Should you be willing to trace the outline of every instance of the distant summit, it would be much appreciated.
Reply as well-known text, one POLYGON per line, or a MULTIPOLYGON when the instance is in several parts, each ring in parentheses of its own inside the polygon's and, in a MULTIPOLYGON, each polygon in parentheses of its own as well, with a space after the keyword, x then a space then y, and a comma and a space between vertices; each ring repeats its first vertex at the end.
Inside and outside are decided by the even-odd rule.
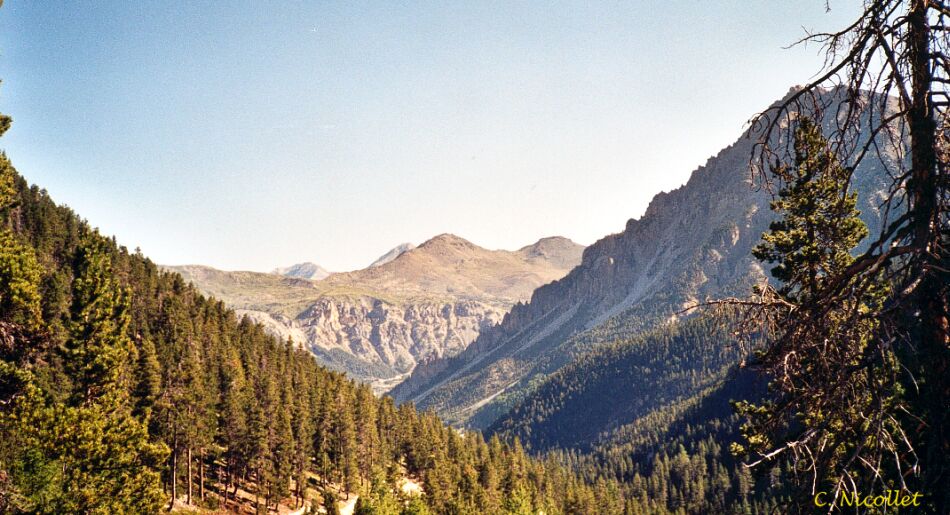
POLYGON ((419 248, 449 247, 464 248, 474 248, 477 246, 466 239, 450 233, 443 233, 429 239, 420 245, 419 248))
POLYGON ((559 267, 570 268, 580 263, 584 247, 567 238, 559 236, 543 238, 531 245, 519 249, 517 253, 529 260, 542 260, 553 264, 559 267))
POLYGON ((280 267, 273 270, 272 273, 278 275, 289 277, 313 280, 321 280, 329 276, 331 273, 322 267, 312 262, 305 262, 286 267, 280 267))
MULTIPOLYGON (((383 263, 377 263, 363 270, 336 274, 327 281, 333 284, 362 285, 365 289, 409 296, 448 296, 475 299, 505 308, 519 301, 528 301, 533 290, 539 286, 560 278, 580 262, 583 247, 563 238, 544 239, 515 251, 487 249, 455 234, 444 233, 433 237, 413 248, 404 251, 383 263)), ((395 249, 385 256, 396 254, 395 249)))
POLYGON ((393 248, 374 261, 368 268, 372 268, 380 266, 390 262, 406 252, 415 248, 415 244, 408 243, 403 243, 393 248))

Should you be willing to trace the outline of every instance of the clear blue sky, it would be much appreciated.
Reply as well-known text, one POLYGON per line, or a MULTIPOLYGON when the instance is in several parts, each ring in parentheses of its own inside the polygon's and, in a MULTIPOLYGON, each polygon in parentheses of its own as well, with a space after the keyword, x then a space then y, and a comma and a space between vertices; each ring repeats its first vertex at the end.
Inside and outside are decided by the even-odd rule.
POLYGON ((310 259, 334 271, 359 268, 401 241, 420 242, 440 232, 452 232, 489 248, 516 248, 547 235, 563 235, 585 244, 623 228, 627 219, 641 215, 652 195, 684 184, 691 171, 739 135, 749 117, 815 73, 821 63, 816 46, 782 50, 809 29, 838 28, 855 14, 858 1, 833 1, 828 14, 823 0, 579 2, 144 2, 7 0, 0 12, 0 110, 14 116, 14 127, 0 143, 21 173, 120 242, 166 264, 202 263, 226 269, 262 270, 310 259))

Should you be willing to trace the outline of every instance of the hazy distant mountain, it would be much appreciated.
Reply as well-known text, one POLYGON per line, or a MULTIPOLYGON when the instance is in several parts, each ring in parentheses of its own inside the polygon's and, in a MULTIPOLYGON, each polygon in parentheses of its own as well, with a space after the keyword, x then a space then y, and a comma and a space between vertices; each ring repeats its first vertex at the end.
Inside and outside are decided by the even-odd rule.
POLYGON ((273 270, 271 273, 284 276, 313 280, 321 280, 332 274, 319 265, 311 262, 305 262, 286 267, 280 267, 273 270))
POLYGON ((381 256, 379 258, 369 265, 369 268, 380 266, 389 262, 395 259, 407 251, 414 249, 416 246, 409 242, 398 245, 381 256))
MULTIPOLYGON (((679 310, 702 299, 747 294, 752 284, 766 279, 766 272, 750 252, 774 216, 769 207, 769 192, 752 186, 748 165, 753 142, 744 136, 694 171, 687 184, 671 192, 656 194, 642 218, 629 220, 623 232, 606 237, 585 249, 582 263, 562 279, 535 290, 528 304, 515 306, 499 325, 481 333, 477 340, 456 357, 427 361, 416 368, 411 377, 391 391, 398 401, 411 401, 420 407, 436 409, 446 420, 484 428, 536 388, 539 380, 555 372, 577 355, 601 343, 627 338, 656 326, 659 322, 677 319, 679 310)), ((867 159, 856 172, 853 186, 859 194, 859 207, 873 235, 881 229, 878 207, 887 184, 880 163, 867 159)))
POLYGON ((580 262, 583 247, 565 238, 547 238, 516 251, 488 250, 453 234, 440 234, 384 264, 352 272, 336 274, 328 279, 332 284, 357 285, 405 295, 446 296, 477 299, 506 309, 518 301, 527 300, 534 288, 561 277, 580 262))
POLYGON ((332 274, 317 282, 292 276, 249 272, 225 272, 201 266, 172 267, 201 290, 265 325, 272 332, 305 344, 324 364, 347 372, 359 379, 374 382, 380 391, 392 386, 412 370, 419 360, 455 355, 473 341, 481 331, 499 322, 513 304, 525 301, 537 287, 562 277, 581 260, 583 247, 565 238, 547 238, 516 251, 487 250, 455 235, 441 234, 416 247, 403 251, 387 262, 358 271, 332 274))
POLYGON ((544 261, 563 268, 571 268, 580 262, 583 247, 564 237, 555 236, 544 238, 533 244, 520 249, 516 252, 528 260, 544 261))

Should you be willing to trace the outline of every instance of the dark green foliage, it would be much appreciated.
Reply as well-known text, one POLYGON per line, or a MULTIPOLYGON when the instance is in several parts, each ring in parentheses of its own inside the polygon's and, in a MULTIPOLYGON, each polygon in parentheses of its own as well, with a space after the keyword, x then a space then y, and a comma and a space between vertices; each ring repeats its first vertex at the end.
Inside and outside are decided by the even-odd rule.
POLYGON ((65 372, 72 382, 75 398, 73 402, 78 405, 83 405, 107 392, 126 389, 129 377, 122 377, 128 369, 134 352, 128 335, 129 315, 129 305, 128 292, 114 286, 110 259, 103 239, 94 234, 88 234, 81 243, 76 256, 76 274, 71 293, 72 303, 68 338, 62 347, 62 357, 65 372))
MULTIPOLYGON (((0 229, 0 312, 5 320, 29 328, 35 328, 40 321, 40 269, 33 252, 17 239, 16 235, 11 231, 9 213, 17 202, 15 185, 16 173, 6 155, 0 151, 0 229)), ((0 124, 0 136, 9 127, 9 118, 3 117, 4 125, 0 124)))
POLYGON ((776 264, 771 273, 783 283, 780 292, 790 300, 795 300, 802 294, 814 293, 825 279, 843 269, 854 261, 851 252, 869 233, 857 210, 857 193, 848 191, 850 172, 840 165, 821 132, 821 128, 808 118, 802 118, 795 133, 795 167, 781 165, 775 174, 790 181, 779 191, 778 198, 771 203, 772 210, 782 213, 783 217, 771 223, 769 232, 763 234, 764 242, 753 249, 753 255, 760 260, 776 264))
MULTIPOLYGON (((546 454, 554 463, 565 464, 582 475, 584 481, 603 491, 616 487, 627 500, 626 509, 633 513, 674 513, 680 510, 690 513, 768 512, 784 494, 774 488, 766 474, 753 475, 728 452, 729 443, 739 440, 740 417, 731 411, 731 399, 757 397, 765 391, 763 382, 747 370, 738 366, 745 355, 734 335, 734 323, 703 316, 664 326, 641 336, 599 345, 546 379, 488 430, 509 438, 518 437, 534 452, 546 454)), ((613 512, 614 507, 604 506, 599 509, 613 512)), ((583 497, 573 501, 584 504, 583 497)))
POLYGON ((337 503, 336 496, 330 492, 326 492, 323 497, 323 507, 328 515, 339 515, 340 513, 337 503))
POLYGON ((721 381, 728 369, 740 361, 743 354, 738 344, 722 324, 708 319, 697 319, 662 327, 645 335, 600 346, 576 359, 549 377, 527 398, 487 430, 521 438, 529 449, 540 451, 561 447, 569 447, 586 450, 597 441, 603 432, 635 421, 657 409, 688 399, 721 381))

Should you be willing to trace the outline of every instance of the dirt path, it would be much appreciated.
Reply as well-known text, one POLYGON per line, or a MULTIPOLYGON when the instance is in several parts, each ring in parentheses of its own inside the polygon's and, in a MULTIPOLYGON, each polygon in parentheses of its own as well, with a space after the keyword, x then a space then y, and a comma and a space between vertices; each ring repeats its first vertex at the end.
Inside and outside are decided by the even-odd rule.
POLYGON ((341 505, 339 507, 339 511, 340 515, 353 515, 358 497, 358 495, 353 495, 351 498, 341 505))

